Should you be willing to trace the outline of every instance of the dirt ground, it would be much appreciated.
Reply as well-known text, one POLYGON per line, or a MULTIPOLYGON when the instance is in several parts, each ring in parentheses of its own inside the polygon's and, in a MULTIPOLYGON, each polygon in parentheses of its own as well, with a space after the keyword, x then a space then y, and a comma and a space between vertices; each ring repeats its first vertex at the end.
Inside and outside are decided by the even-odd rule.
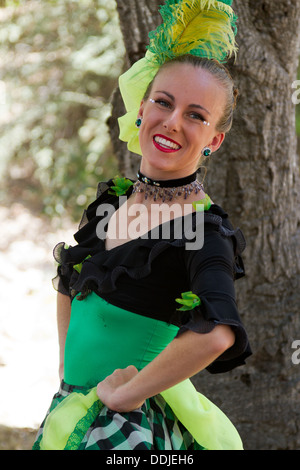
POLYGON ((33 215, 19 203, 9 208, 0 206, 1 229, 0 247, 0 315, 0 450, 25 450, 30 449, 35 436, 36 430, 43 419, 51 401, 59 386, 58 370, 58 357, 56 323, 56 293, 52 286, 52 279, 55 275, 56 266, 52 256, 53 247, 60 241, 64 241, 68 244, 74 243, 73 236, 76 226, 69 223, 65 230, 59 229, 48 221, 33 215))

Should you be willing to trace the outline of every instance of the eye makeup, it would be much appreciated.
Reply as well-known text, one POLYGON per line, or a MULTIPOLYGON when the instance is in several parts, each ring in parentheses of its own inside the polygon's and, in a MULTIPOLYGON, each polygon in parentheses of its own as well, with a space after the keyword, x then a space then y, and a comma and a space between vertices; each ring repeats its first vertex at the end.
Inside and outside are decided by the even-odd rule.
MULTIPOLYGON (((210 126, 210 123, 207 121, 203 119, 201 119, 203 124, 207 126, 210 126)), ((151 98, 149 100, 150 102, 155 104, 156 102, 157 104, 157 101, 151 98)), ((201 107, 199 106, 197 105, 197 107, 201 107)), ((200 114, 199 116, 201 117, 200 114)))

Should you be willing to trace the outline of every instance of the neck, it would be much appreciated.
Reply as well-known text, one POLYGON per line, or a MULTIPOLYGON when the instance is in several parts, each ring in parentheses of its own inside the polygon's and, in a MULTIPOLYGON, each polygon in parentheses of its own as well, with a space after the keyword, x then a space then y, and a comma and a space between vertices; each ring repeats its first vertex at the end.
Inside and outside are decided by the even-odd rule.
POLYGON ((187 177, 168 180, 154 180, 142 174, 140 170, 137 174, 138 180, 134 185, 133 190, 133 194, 137 193, 141 193, 146 200, 150 198, 155 201, 162 199, 163 202, 167 201, 171 201, 175 198, 179 197, 185 200, 193 193, 197 194, 203 191, 203 186, 197 179, 197 171, 187 177))
POLYGON ((156 165, 149 164, 149 162, 144 158, 141 159, 139 170, 140 172, 147 177, 152 180, 159 181, 174 180, 178 180, 186 177, 191 175, 198 171, 198 166, 192 164, 191 168, 175 169, 169 169, 157 168, 156 165))
POLYGON ((197 179, 197 171, 193 173, 190 175, 184 177, 172 179, 155 179, 151 178, 144 174, 143 174, 140 169, 138 173, 137 172, 137 177, 139 181, 148 185, 164 188, 172 188, 181 187, 192 183, 196 181, 197 179))

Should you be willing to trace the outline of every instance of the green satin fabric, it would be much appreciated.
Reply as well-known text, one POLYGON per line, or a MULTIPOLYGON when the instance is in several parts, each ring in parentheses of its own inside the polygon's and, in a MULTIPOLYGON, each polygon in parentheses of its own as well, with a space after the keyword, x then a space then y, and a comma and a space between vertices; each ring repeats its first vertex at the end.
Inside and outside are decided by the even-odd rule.
MULTIPOLYGON (((91 387, 85 394, 75 391, 68 396, 50 413, 45 422, 43 434, 40 444, 41 450, 77 449, 83 437, 103 406, 97 397, 96 384, 118 368, 123 368, 133 364, 140 370, 152 360, 172 341, 178 330, 176 326, 136 314, 111 305, 92 292, 84 301, 73 299, 70 324, 65 350, 65 382, 76 386, 91 387)), ((224 413, 207 398, 196 390, 190 380, 186 380, 160 393, 169 405, 177 417, 200 445, 209 450, 243 450, 243 444, 236 429, 224 413)))
POLYGON ((93 387, 118 368, 125 368, 130 365, 134 365, 139 371, 155 358, 174 338, 178 331, 178 327, 164 322, 133 313, 112 305, 108 303, 92 291, 84 300, 80 301, 75 298, 72 303, 71 318, 65 348, 65 364, 64 379, 67 383, 79 386, 93 387))

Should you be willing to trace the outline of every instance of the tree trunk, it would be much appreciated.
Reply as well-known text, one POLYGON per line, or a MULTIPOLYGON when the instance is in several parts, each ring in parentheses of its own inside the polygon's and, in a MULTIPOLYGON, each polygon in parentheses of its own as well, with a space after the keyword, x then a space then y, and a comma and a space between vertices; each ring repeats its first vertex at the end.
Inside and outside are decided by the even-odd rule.
MULTIPOLYGON (((246 446, 253 449, 299 449, 300 445, 300 391, 299 382, 300 366, 292 362, 292 342, 300 338, 299 308, 300 304, 300 261, 299 257, 300 235, 299 161, 295 128, 295 110, 292 100, 292 84, 296 77, 299 56, 300 6, 298 0, 262 1, 249 1, 235 0, 234 5, 239 18, 238 41, 240 49, 237 61, 231 69, 240 91, 240 98, 232 133, 227 138, 221 151, 212 161, 207 183, 210 192, 229 212, 234 223, 242 226, 248 245, 245 255, 247 277, 237 284, 238 303, 245 324, 249 332, 254 354, 247 367, 241 368, 219 379, 217 385, 209 380, 207 388, 212 395, 215 388, 220 389, 220 401, 226 403, 226 408, 234 410, 233 418, 238 424, 246 446)), ((195 382, 201 387, 202 379, 200 375, 195 382)))
MULTIPOLYGON (((247 449, 300 449, 300 364, 292 362, 293 342, 300 339, 299 307, 300 303, 300 222, 299 161, 295 128, 295 108, 292 101, 292 83, 296 78, 300 40, 300 1, 294 0, 235 0, 233 6, 239 18, 237 40, 240 48, 237 61, 229 66, 241 93, 233 128, 218 153, 212 157, 205 188, 213 199, 227 210, 234 224, 241 227, 246 237, 248 245, 244 258, 247 276, 236 284, 239 311, 248 332, 254 354, 245 365, 229 373, 213 376, 204 371, 192 379, 196 387, 224 410, 236 425, 247 449)), ((148 31, 155 28, 160 21, 157 11, 159 0, 117 0, 120 22, 128 55, 128 65, 144 55, 148 31)), ((120 172, 132 177, 138 167, 139 157, 130 155, 125 145, 118 143, 114 134, 114 143, 120 163, 120 172)), ((113 116, 122 114, 119 104, 115 109, 113 116)), ((114 116, 110 124, 115 127, 114 116)), ((118 102, 116 93, 114 103, 118 102)))

